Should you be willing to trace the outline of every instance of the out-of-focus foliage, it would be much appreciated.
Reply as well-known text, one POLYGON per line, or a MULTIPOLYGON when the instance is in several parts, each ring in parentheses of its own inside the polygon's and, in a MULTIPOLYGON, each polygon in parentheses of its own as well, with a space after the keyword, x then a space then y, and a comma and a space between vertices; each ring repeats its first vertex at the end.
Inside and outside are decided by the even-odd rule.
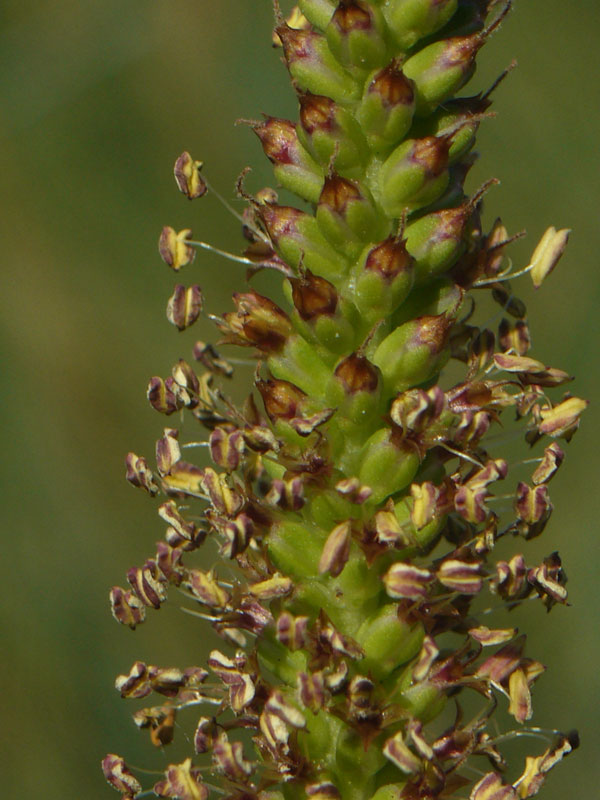
MULTIPOLYGON (((292 113, 294 103, 278 53, 270 50, 270 0, 134 0, 93 3, 4 0, 1 21, 0 123, 2 268, 3 411, 5 450, 1 468, 4 489, 2 633, 2 746, 6 797, 110 797, 98 765, 105 751, 128 751, 132 763, 143 765, 149 755, 144 736, 120 723, 128 713, 112 686, 115 674, 125 671, 135 658, 156 661, 159 629, 168 659, 185 665, 205 651, 204 633, 172 604, 134 636, 114 623, 108 610, 107 591, 162 533, 152 508, 123 479, 126 450, 150 453, 163 422, 143 398, 148 377, 167 372, 176 357, 187 356, 194 339, 215 336, 207 322, 179 335, 163 314, 174 278, 157 256, 156 241, 164 223, 180 229, 192 221, 195 236, 234 250, 241 241, 237 223, 211 198, 191 207, 177 191, 170 171, 176 156, 185 148, 204 160, 211 182, 232 199, 235 177, 248 162, 257 166, 249 181, 255 190, 270 178, 254 135, 233 123, 238 117, 292 113)), ((596 102, 600 57, 588 39, 598 20, 595 1, 534 0, 517 4, 501 36, 486 48, 476 85, 485 89, 514 56, 520 66, 497 92, 498 119, 484 123, 479 134, 480 161, 469 180, 471 189, 493 174, 503 182, 487 198, 488 216, 500 213, 511 233, 526 226, 531 237, 515 249, 525 261, 547 225, 574 228, 567 255, 542 288, 525 296, 535 337, 533 355, 576 373, 575 392, 595 403, 568 455, 570 463, 553 484, 554 516, 538 555, 558 548, 569 575, 570 609, 556 609, 552 628, 536 606, 528 623, 532 652, 552 667, 536 686, 536 723, 580 727, 583 754, 568 761, 549 784, 543 797, 592 796, 597 785, 598 697, 597 587, 599 493, 594 484, 599 441, 593 413, 600 386, 595 358, 600 284, 597 277, 600 113, 596 102)), ((192 278, 204 287, 209 310, 228 310, 231 290, 242 287, 243 271, 198 254, 192 278)))

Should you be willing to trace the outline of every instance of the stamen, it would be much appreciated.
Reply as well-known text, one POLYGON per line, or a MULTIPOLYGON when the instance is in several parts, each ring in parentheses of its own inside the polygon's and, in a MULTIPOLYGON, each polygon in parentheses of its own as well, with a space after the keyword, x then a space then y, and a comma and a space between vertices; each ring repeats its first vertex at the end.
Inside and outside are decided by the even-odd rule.
POLYGON ((480 288, 484 286, 491 285, 511 279, 523 276, 528 273, 533 269, 534 265, 530 264, 526 267, 514 273, 510 272, 512 265, 512 261, 509 268, 495 278, 477 281, 473 285, 474 288, 480 288))
MULTIPOLYGON (((131 769, 137 772, 149 775, 163 775, 163 770, 156 770, 145 768, 140 767, 127 761, 127 766, 131 769)), ((149 791, 136 795, 136 799, 153 793, 149 790, 149 791)))
POLYGON ((475 617, 488 615, 501 610, 511 610, 525 601, 531 601, 540 599, 538 595, 529 595, 531 596, 510 601, 494 606, 489 607, 486 609, 479 611, 474 615, 475 617))
POLYGON ((206 250, 223 257, 233 262, 240 263, 252 266, 257 266, 257 262, 243 256, 237 256, 207 243, 202 241, 192 240, 186 240, 186 244, 206 250))
POLYGON ((480 468, 483 468, 484 466, 481 462, 462 452, 453 448, 447 444, 442 442, 439 446, 456 456, 467 461, 480 468))
MULTIPOLYGON (((248 228, 259 238, 265 243, 269 243, 268 237, 261 231, 254 226, 238 212, 232 206, 213 186, 203 174, 203 180, 209 190, 227 211, 233 215, 243 226, 248 228)), ((190 244, 194 244, 191 241, 190 244)))
POLYGON ((223 206, 227 210, 240 222, 245 225, 247 224, 243 217, 239 214, 219 192, 213 187, 205 176, 203 176, 204 181, 207 186, 212 194, 214 194, 217 199, 223 206))
POLYGON ((488 741, 487 743, 492 745, 501 743, 516 738, 526 737, 540 739, 544 741, 548 744, 552 744, 551 736, 561 735, 559 731, 536 727, 532 727, 527 729, 515 730, 507 732, 495 738, 488 741))
POLYGON ((245 359, 241 358, 227 358, 228 363, 233 365, 244 366, 255 366, 258 355, 255 359, 249 358, 245 359))

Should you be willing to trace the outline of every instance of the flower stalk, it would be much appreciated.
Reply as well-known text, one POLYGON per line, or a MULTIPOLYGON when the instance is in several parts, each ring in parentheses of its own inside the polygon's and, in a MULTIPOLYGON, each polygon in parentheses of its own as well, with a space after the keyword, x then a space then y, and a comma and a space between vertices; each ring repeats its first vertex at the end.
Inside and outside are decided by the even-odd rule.
MULTIPOLYGON (((135 711, 134 720, 161 749, 171 744, 177 724, 192 725, 192 753, 148 787, 117 754, 103 760, 104 775, 126 800, 152 792, 159 797, 202 800, 216 794, 237 800, 459 800, 524 800, 537 794, 550 769, 577 746, 577 735, 531 728, 533 686, 546 668, 527 653, 525 633, 483 625, 482 597, 513 608, 533 598, 550 608, 567 603, 566 578, 558 552, 530 564, 526 542, 542 533, 552 513, 548 484, 565 458, 557 439, 570 440, 587 403, 570 393, 555 395, 571 376, 533 357, 524 304, 514 294, 509 280, 529 273, 537 289, 555 267, 566 246, 568 231, 548 228, 527 266, 513 270, 508 254, 511 238, 499 219, 485 232, 481 204, 494 179, 470 195, 464 189, 478 126, 489 115, 490 95, 459 96, 475 70, 476 55, 510 10, 509 0, 302 0, 285 21, 277 4, 274 42, 281 46, 300 108, 297 122, 270 117, 249 123, 273 165, 276 182, 297 196, 299 207, 281 205, 273 188, 248 196, 240 179, 246 251, 230 257, 249 266, 249 279, 259 268, 275 269, 284 277, 285 308, 250 288, 233 294, 234 309, 214 318, 222 346, 247 347, 256 359, 254 391, 239 409, 226 396, 225 385, 235 368, 212 344, 195 343, 192 364, 179 359, 170 376, 151 378, 147 399, 160 414, 178 415, 179 427, 166 427, 156 446, 156 468, 134 452, 127 455, 127 480, 154 498, 167 529, 152 558, 127 572, 128 588, 114 587, 110 594, 114 618, 133 629, 177 590, 224 641, 204 664, 184 668, 136 663, 115 681, 122 698, 154 697, 152 706, 135 711), (550 737, 545 752, 528 757, 521 773, 507 773, 501 743, 525 735, 550 737), (512 415, 533 456, 510 466, 501 453, 500 424, 512 415), (493 710, 504 703, 517 730, 494 735, 493 710), (496 320, 479 322, 480 299, 491 296, 500 306, 496 320), (218 541, 221 563, 205 568, 201 547, 208 540, 218 541), (517 546, 507 561, 494 556, 494 545, 510 536, 517 546), (203 468, 189 460, 204 444, 213 463, 203 468), (458 380, 445 367, 452 360, 463 370, 458 380)), ((162 258, 173 271, 192 272, 197 249, 220 251, 166 226, 158 244, 162 258)), ((201 287, 176 284, 166 317, 180 331, 192 326, 204 310, 201 287)), ((175 165, 176 186, 191 200, 211 194, 200 163, 184 152, 175 165)))

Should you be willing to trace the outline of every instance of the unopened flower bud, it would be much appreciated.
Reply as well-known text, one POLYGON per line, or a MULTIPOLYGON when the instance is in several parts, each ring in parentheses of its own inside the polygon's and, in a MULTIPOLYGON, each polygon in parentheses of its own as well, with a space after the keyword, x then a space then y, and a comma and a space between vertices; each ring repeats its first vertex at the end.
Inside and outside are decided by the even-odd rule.
POLYGON ((411 126, 415 108, 415 95, 412 83, 395 63, 391 62, 388 66, 378 72, 367 82, 357 115, 367 139, 370 148, 376 152, 384 151, 398 144, 411 126))
POLYGON ((189 228, 176 232, 172 227, 166 226, 162 230, 158 245, 160 255, 164 262, 175 271, 177 271, 193 261, 195 256, 195 249, 186 242, 192 238, 192 232, 189 228))
POLYGON ((265 352, 277 352, 281 349, 292 332, 292 327, 288 316, 272 301, 254 291, 243 293, 234 293, 233 298, 238 311, 224 313, 222 321, 217 322, 218 327, 227 335, 226 341, 246 346, 254 346, 265 352))
MULTIPOLYGON (((383 602, 377 611, 367 617, 358 630, 357 640, 365 654, 360 666, 375 680, 381 681, 401 665, 407 663, 417 655, 421 647, 423 639, 423 628, 419 625, 412 625, 405 621, 399 613, 397 604, 383 602)), ((370 695, 372 681, 370 686, 365 686, 370 695)))
POLYGON ((354 301, 367 323, 372 324, 390 315, 404 300, 411 290, 414 278, 414 260, 408 252, 405 240, 392 236, 366 251, 356 266, 354 288, 355 296, 354 301))
MULTIPOLYGON (((464 290, 449 278, 440 277, 419 288, 414 288, 409 296, 398 308, 394 317, 394 324, 400 325, 421 316, 436 316, 444 313, 454 322, 459 312, 464 299, 464 290)), ((453 324, 451 335, 450 344, 454 345, 453 341, 456 337, 460 338, 462 332, 468 329, 453 324)))
POLYGON ((450 269, 467 247, 467 235, 477 202, 481 195, 481 189, 475 196, 456 207, 444 209, 425 215, 414 222, 407 225, 405 233, 407 249, 415 260, 415 278, 417 284, 423 283, 433 277, 450 269))
POLYGON ((174 176, 179 190, 191 200, 201 197, 208 191, 207 186, 200 174, 200 172, 203 166, 203 162, 193 160, 191 156, 188 152, 184 152, 177 159, 174 166, 174 176))
POLYGON ((305 332, 309 339, 316 339, 332 352, 346 352, 351 347, 355 337, 355 329, 351 320, 347 318, 348 304, 344 302, 340 303, 338 293, 334 285, 325 279, 305 269, 301 269, 299 278, 289 278, 292 301, 302 322, 295 320, 295 328, 301 333, 305 332))
POLYGON ((296 268, 301 264, 308 269, 327 278, 339 276, 346 271, 346 263, 342 256, 334 249, 324 237, 314 216, 295 208, 268 204, 258 207, 257 212, 275 248, 288 263, 296 268))
POLYGON ((307 395, 296 386, 288 381, 271 379, 267 380, 257 380, 256 386, 262 397, 266 413, 273 423, 279 419, 288 420, 301 415, 307 400, 307 395))
POLYGON ((265 121, 251 126, 261 141, 265 153, 274 166, 274 173, 276 178, 283 187, 297 194, 304 199, 313 202, 317 202, 323 183, 323 170, 313 159, 299 141, 294 124, 288 120, 271 117, 267 117, 265 121))
MULTIPOLYGON (((364 424, 377 411, 381 390, 379 370, 364 356, 354 352, 338 363, 335 369, 326 394, 327 402, 336 407, 339 415, 357 424, 364 424)), ((339 425, 344 425, 340 419, 339 425)))
POLYGON ((305 146, 322 166, 343 170, 354 167, 364 162, 368 155, 367 143, 361 130, 353 116, 342 106, 337 104, 328 97, 308 93, 300 95, 300 123, 298 129, 298 135, 305 146))
POLYGON ((449 153, 449 164, 454 165, 466 156, 475 144, 477 133, 482 120, 486 117, 485 113, 492 103, 488 96, 479 94, 474 96, 454 98, 446 101, 431 115, 420 118, 414 129, 416 135, 440 135, 451 130, 451 142, 449 153))
POLYGON ((309 270, 305 270, 299 278, 289 279, 292 287, 292 294, 294 305, 301 318, 307 322, 324 315, 332 316, 335 312, 338 304, 338 294, 335 286, 323 278, 312 274, 309 270))
POLYGON ((384 11, 387 23, 397 45, 404 51, 410 50, 419 40, 434 33, 448 22, 456 10, 459 0, 389 0, 384 11))
POLYGON ((335 369, 334 374, 347 394, 353 395, 362 392, 372 393, 376 391, 379 380, 379 371, 363 356, 356 353, 349 356, 338 364, 335 369))
MULTIPOLYGON (((466 179, 471 169, 475 163, 477 156, 473 155, 465 158, 454 164, 451 164, 450 157, 450 148, 448 151, 448 182, 445 190, 441 193, 437 199, 432 202, 431 211, 458 206, 465 200, 465 194, 464 187, 466 179)), ((446 136, 449 142, 451 148, 455 134, 450 134, 443 132, 440 136, 446 136)), ((469 262, 466 266, 471 266, 469 262)))
POLYGON ((348 71, 344 69, 332 54, 324 37, 313 30, 296 30, 284 24, 275 29, 282 41, 288 69, 300 88, 314 94, 327 96, 338 102, 356 99, 359 93, 359 85, 348 71))
POLYGON ((357 253, 363 243, 379 239, 386 234, 388 227, 381 219, 367 190, 354 182, 336 175, 326 177, 318 202, 316 213, 316 219, 323 234, 332 245, 351 257, 357 253))
POLYGON ((419 456, 413 447, 406 446, 402 443, 396 444, 391 431, 384 427, 371 436, 365 445, 358 477, 361 482, 373 488, 373 493, 370 499, 375 503, 380 503, 388 496, 408 486, 412 481, 420 463, 419 456))
POLYGON ((385 161, 379 173, 379 182, 382 204, 389 217, 401 217, 406 209, 413 211, 431 203, 442 195, 449 183, 448 164, 449 139, 445 137, 430 137, 420 139, 408 139, 397 147, 385 161))
POLYGON ((336 0, 299 0, 298 4, 303 13, 316 28, 324 31, 335 9, 336 4, 336 0))
POLYGON ((475 58, 479 50, 485 43, 490 34, 494 31, 508 11, 509 4, 505 8, 485 31, 465 36, 458 36, 440 40, 429 45, 416 53, 403 66, 403 72, 415 83, 417 100, 417 114, 424 115, 431 113, 439 104, 454 94, 469 80, 475 69, 475 58))
POLYGON ((329 48, 337 60, 345 66, 366 69, 374 69, 385 63, 387 49, 383 34, 385 26, 381 13, 376 7, 361 0, 341 0, 338 5, 326 29, 326 35, 329 48))
POLYGON ((378 347, 373 356, 373 363, 379 367, 387 384, 396 392, 402 391, 427 380, 439 370, 449 355, 446 347, 452 322, 444 313, 436 316, 424 316, 400 326, 385 338, 378 347))

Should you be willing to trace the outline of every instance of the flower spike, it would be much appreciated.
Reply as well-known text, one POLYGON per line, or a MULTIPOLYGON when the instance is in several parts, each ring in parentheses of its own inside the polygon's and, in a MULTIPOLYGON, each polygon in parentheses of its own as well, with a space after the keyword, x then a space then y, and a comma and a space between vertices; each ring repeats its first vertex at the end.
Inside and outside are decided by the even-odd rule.
MULTIPOLYGON (((190 644, 191 667, 157 666, 139 660, 115 682, 122 698, 159 697, 133 719, 167 755, 175 737, 190 752, 172 758, 152 788, 114 753, 103 759, 105 779, 127 800, 149 793, 175 800, 451 800, 525 800, 536 795, 551 769, 576 748, 578 736, 528 726, 535 713, 535 685, 545 671, 515 627, 487 627, 489 596, 510 610, 528 599, 550 609, 568 605, 567 576, 558 552, 532 562, 529 540, 542 535, 554 511, 549 487, 566 455, 556 440, 573 438, 588 402, 559 388, 572 378, 533 349, 524 303, 513 293, 519 276, 529 273, 537 289, 562 258, 570 231, 548 227, 526 267, 512 264, 509 245, 522 234, 510 235, 500 218, 486 226, 481 201, 496 179, 490 177, 477 191, 465 188, 479 124, 490 114, 492 88, 486 93, 458 95, 473 74, 479 53, 512 6, 492 0, 299 0, 286 18, 274 0, 275 32, 298 102, 297 121, 271 116, 250 123, 287 199, 268 187, 251 196, 244 187, 245 169, 236 186, 247 210, 235 215, 242 226, 241 255, 192 239, 191 230, 162 229, 159 253, 170 269, 191 271, 197 249, 246 265, 249 279, 261 269, 276 270, 284 284, 277 301, 247 286, 233 293, 234 309, 214 317, 224 356, 211 343, 195 342, 192 361, 180 357, 168 377, 152 376, 147 393, 152 408, 178 422, 157 439, 155 468, 143 455, 126 455, 126 479, 153 499, 166 532, 142 564, 127 571, 128 588, 112 587, 110 601, 114 619, 133 630, 172 598, 223 642, 197 667, 197 644, 190 644), (524 768, 508 771, 502 745, 517 736, 546 737, 547 750, 527 756, 524 768), (534 453, 509 464, 498 433, 507 419, 534 453), (239 406, 228 394, 235 365, 256 369, 239 406), (497 731, 495 708, 504 707, 520 727, 503 734, 497 731), (440 716, 451 697, 457 703, 454 721, 443 731, 440 716), (471 696, 483 709, 470 720, 462 716, 471 696), (483 298, 494 300, 502 310, 489 322, 483 298), (229 357, 231 348, 245 347, 249 357, 229 357), (486 756, 488 772, 476 769, 476 756, 486 756), (494 553, 498 541, 519 547, 494 553)), ((203 310, 203 292, 193 280, 174 286, 166 317, 184 336, 203 310)), ((190 200, 215 192, 201 175, 202 164, 185 151, 174 164, 177 187, 190 200)))

